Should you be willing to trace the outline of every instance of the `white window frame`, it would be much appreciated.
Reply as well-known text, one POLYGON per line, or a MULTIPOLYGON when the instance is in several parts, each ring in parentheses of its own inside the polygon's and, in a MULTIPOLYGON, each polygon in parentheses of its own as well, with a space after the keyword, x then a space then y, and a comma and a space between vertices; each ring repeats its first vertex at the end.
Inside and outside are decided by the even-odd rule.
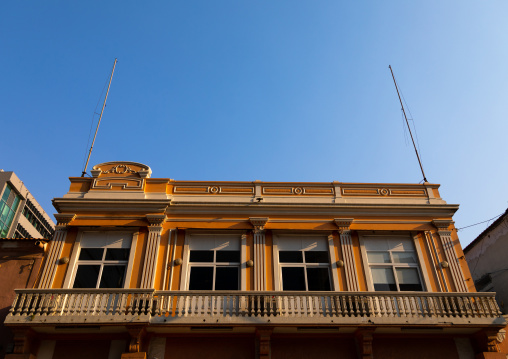
MULTIPOLYGON (((273 252, 274 272, 274 287, 276 291, 283 291, 282 282, 282 267, 301 267, 305 268, 314 266, 319 267, 326 267, 329 269, 330 291, 332 292, 338 290, 339 287, 337 271, 337 261, 335 253, 336 253, 332 233, 324 233, 306 232, 304 233, 300 232, 296 233, 292 232, 273 232, 273 244, 272 248, 273 252), (310 264, 302 263, 279 263, 279 242, 287 240, 296 239, 296 238, 301 239, 307 238, 311 239, 314 238, 324 240, 327 244, 329 259, 329 264, 308 263, 310 264)), ((306 269, 305 272, 305 278, 307 278, 306 269)), ((306 287, 308 287, 307 279, 306 280, 306 287)))
MULTIPOLYGON (((130 285, 130 281, 132 276, 133 265, 139 232, 137 231, 115 230, 92 230, 80 229, 77 234, 76 240, 73 247, 71 256, 64 283, 63 288, 71 289, 73 286, 79 262, 79 264, 97 264, 99 261, 79 261, 79 255, 81 248, 81 241, 85 234, 94 233, 105 233, 116 232, 125 233, 131 236, 130 251, 129 258, 127 262, 126 271, 123 288, 128 289, 130 285)), ((108 264, 114 264, 114 261, 108 261, 108 264)), ((100 263, 104 264, 104 260, 100 263)), ((102 273, 102 268, 101 270, 100 276, 102 273)), ((107 246, 103 247, 107 249, 107 246)))
MULTIPOLYGON (((191 263, 190 262, 190 242, 192 241, 192 237, 196 238, 203 237, 216 237, 222 239, 228 237, 232 240, 239 241, 240 249, 239 278, 239 290, 246 291, 247 276, 246 275, 246 231, 221 231, 199 230, 186 230, 182 259, 182 268, 180 286, 180 290, 185 291, 189 290, 190 272, 191 263)), ((192 266, 208 266, 206 267, 214 266, 214 277, 213 282, 215 285, 215 268, 218 266, 227 266, 227 263, 223 262, 216 263, 214 258, 214 262, 200 263, 193 263, 192 266)))
MULTIPOLYGON (((375 292, 372 276, 371 267, 384 268, 390 267, 391 268, 417 268, 420 281, 422 285, 422 292, 429 292, 431 287, 422 251, 419 243, 417 234, 373 234, 363 233, 359 233, 360 246, 364 271, 366 278, 368 291, 375 292), (410 240, 414 247, 417 258, 417 263, 413 265, 398 263, 374 264, 370 265, 368 260, 367 251, 365 247, 365 240, 374 238, 381 239, 392 239, 397 238, 410 240)), ((394 275, 397 288, 399 287, 397 277, 394 270, 394 275)), ((397 292, 406 292, 408 291, 403 291, 397 290, 397 292)))

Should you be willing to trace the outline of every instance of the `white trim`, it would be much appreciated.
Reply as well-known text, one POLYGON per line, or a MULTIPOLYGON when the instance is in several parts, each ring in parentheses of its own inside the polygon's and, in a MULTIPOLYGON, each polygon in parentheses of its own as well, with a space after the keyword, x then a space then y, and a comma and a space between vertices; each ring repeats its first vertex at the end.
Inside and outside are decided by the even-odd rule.
POLYGON ((356 269, 356 264, 354 256, 353 245, 352 238, 350 230, 345 230, 340 233, 341 248, 342 250, 342 255, 344 259, 344 266, 347 284, 347 291, 359 291, 358 275, 356 269))
MULTIPOLYGON (((330 239, 332 236, 329 231, 320 233, 312 232, 311 231, 302 233, 301 231, 297 232, 279 231, 276 232, 272 231, 272 252, 274 267, 274 287, 275 291, 282 291, 282 274, 281 265, 279 261, 279 240, 285 236, 292 237, 303 237, 308 238, 317 237, 326 240, 326 246, 329 255, 328 257, 330 262, 326 266, 329 270, 330 278, 329 276, 330 284, 330 291, 339 291, 338 278, 336 269, 333 268, 336 267, 336 263, 333 247, 333 241, 330 245, 330 239)), ((295 264, 285 263, 283 267, 301 267, 305 268, 314 266, 314 264, 308 264, 303 263, 295 264)), ((319 265, 315 265, 315 267, 325 267, 324 263, 319 265)), ((306 285, 308 285, 307 280, 306 281, 306 285)), ((305 275, 306 277, 306 270, 305 275)))
POLYGON ((216 231, 212 230, 187 230, 185 233, 185 239, 182 256, 182 264, 180 290, 188 290, 189 286, 189 272, 190 274, 189 265, 190 267, 189 258, 190 252, 189 248, 192 236, 207 236, 211 237, 220 236, 231 236, 239 240, 240 246, 240 273, 239 277, 240 281, 240 290, 245 290, 247 277, 246 274, 246 260, 245 262, 246 254, 246 231, 238 230, 220 230, 216 231))
POLYGON ((333 234, 328 235, 328 241, 329 253, 331 268, 332 273, 333 289, 335 291, 339 291, 340 289, 338 278, 338 271, 336 254, 334 241, 333 234))
POLYGON ((417 253, 421 274, 423 278, 424 282, 425 291, 430 292, 432 291, 432 289, 428 275, 427 268, 425 264, 424 258, 420 245, 418 238, 419 233, 414 233, 416 234, 412 234, 412 237, 414 242, 414 246, 417 253))
MULTIPOLYGON (((359 237, 360 247, 362 258, 363 266, 366 278, 367 286, 368 291, 373 292, 375 291, 372 276, 371 268, 369 264, 367 253, 365 246, 365 240, 367 237, 392 238, 400 237, 409 240, 411 239, 414 246, 418 261, 417 266, 411 266, 411 268, 417 268, 423 291, 425 292, 429 292, 428 288, 431 288, 427 274, 426 266, 422 265, 423 261, 423 255, 420 247, 415 239, 415 235, 395 234, 360 234, 359 237)), ((396 267, 407 267, 403 265, 393 265, 393 263, 387 263, 386 266, 391 268, 396 267)), ((398 280, 396 275, 394 272, 394 278, 398 286, 398 280)), ((377 267, 383 267, 383 265, 373 265, 377 267)))
POLYGON ((247 266, 246 264, 247 260, 247 250, 246 252, 247 244, 247 235, 245 232, 241 237, 241 254, 240 283, 240 288, 243 292, 247 290, 247 270, 246 272, 247 266))
POLYGON ((127 262, 126 271, 123 288, 128 289, 130 285, 130 281, 132 276, 133 264, 134 261, 139 231, 132 231, 123 229, 113 230, 86 230, 80 229, 78 232, 72 251, 72 252, 63 287, 68 289, 72 288, 77 270, 77 266, 79 251, 81 247, 81 241, 85 233, 99 233, 116 232, 131 233, 131 238, 129 258, 127 262))

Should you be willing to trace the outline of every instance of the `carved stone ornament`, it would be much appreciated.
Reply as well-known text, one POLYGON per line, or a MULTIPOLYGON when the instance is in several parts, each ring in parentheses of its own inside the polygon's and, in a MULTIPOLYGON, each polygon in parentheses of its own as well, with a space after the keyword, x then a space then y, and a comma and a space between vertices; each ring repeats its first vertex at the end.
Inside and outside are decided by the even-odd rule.
POLYGON ((501 329, 497 334, 497 335, 496 339, 498 343, 502 343, 506 337, 506 329, 501 329))
POLYGON ((294 188, 294 193, 297 195, 301 195, 303 193, 303 189, 301 187, 298 187, 294 188))
POLYGON ((379 190, 379 193, 383 196, 387 196, 389 194, 389 190, 385 188, 383 188, 379 190))
POLYGON ((350 227, 354 220, 353 218, 345 218, 339 219, 338 218, 334 219, 334 221, 335 224, 338 228, 340 232, 347 231, 351 230, 350 229, 350 227))
POLYGON ((115 161, 113 162, 107 162, 95 165, 91 171, 92 177, 96 178, 102 175, 123 175, 127 176, 132 175, 136 175, 142 178, 149 178, 152 172, 150 167, 140 163, 123 161, 115 161), (108 168, 110 165, 114 165, 111 168, 104 170, 104 167, 108 168))
POLYGON ((268 217, 264 218, 258 217, 250 217, 249 219, 255 230, 258 231, 264 230, 264 228, 269 219, 268 217))

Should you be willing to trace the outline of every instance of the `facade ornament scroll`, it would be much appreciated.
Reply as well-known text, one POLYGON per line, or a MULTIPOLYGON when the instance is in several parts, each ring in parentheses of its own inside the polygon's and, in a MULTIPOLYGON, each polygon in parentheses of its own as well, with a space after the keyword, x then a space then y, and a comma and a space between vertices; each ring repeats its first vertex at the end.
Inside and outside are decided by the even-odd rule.
POLYGON ((359 287, 355 261, 354 256, 352 239, 350 227, 355 219, 352 218, 337 219, 337 218, 333 220, 335 224, 338 228, 340 235, 341 246, 344 263, 344 268, 346 277, 347 287, 347 291, 359 291, 359 287))
POLYGON ((154 284, 158 253, 160 245, 163 224, 166 218, 166 214, 147 214, 146 218, 149 224, 148 229, 148 239, 146 248, 144 265, 143 270, 141 284, 141 288, 153 288, 154 284))
POLYGON ((39 284, 39 288, 51 288, 61 255, 64 243, 66 239, 68 226, 76 217, 76 214, 54 214, 57 221, 56 230, 52 240, 46 261, 39 284))
POLYGON ((265 227, 269 220, 269 218, 265 217, 252 217, 248 219, 254 227, 253 232, 254 236, 253 240, 254 252, 254 290, 259 291, 266 291, 266 261, 265 250, 266 246, 265 227))
POLYGON ((467 292, 468 290, 466 285, 465 280, 459 261, 451 235, 451 231, 449 228, 455 223, 451 220, 433 220, 432 222, 437 229, 437 232, 441 240, 449 267, 455 284, 456 290, 459 292, 467 292))

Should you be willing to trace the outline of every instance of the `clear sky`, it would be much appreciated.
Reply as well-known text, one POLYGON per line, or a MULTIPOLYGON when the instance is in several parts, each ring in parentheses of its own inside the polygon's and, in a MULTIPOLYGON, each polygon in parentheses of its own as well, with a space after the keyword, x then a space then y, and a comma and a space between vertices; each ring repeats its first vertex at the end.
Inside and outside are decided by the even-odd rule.
MULTIPOLYGON (((47 211, 54 214, 50 199, 62 196, 68 189, 68 176, 80 176, 83 166, 94 111, 116 56, 118 61, 104 115, 90 163, 123 160, 145 163, 153 169, 153 176, 187 180, 335 181, 417 183, 423 179, 404 124, 388 65, 392 65, 415 124, 426 175, 430 182, 441 184, 441 194, 448 203, 461 205, 455 219, 458 228, 495 217, 508 207, 507 177, 508 93, 508 4, 507 0, 471 1, 373 1, 271 0, 75 1, 5 0, 0 3, 0 168, 15 172, 47 211)), ((489 223, 458 231, 463 245, 470 243, 489 223)))

